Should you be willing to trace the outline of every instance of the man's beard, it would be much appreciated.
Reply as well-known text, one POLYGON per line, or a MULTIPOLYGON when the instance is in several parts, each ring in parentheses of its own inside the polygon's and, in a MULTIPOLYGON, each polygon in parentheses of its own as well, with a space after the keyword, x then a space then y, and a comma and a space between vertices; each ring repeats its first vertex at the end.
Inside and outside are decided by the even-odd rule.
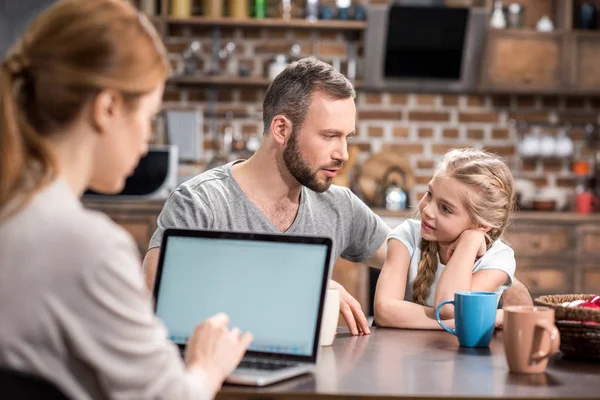
MULTIPOLYGON (((290 173, 299 183, 316 192, 324 192, 329 189, 333 178, 327 177, 324 183, 320 183, 317 179, 317 174, 320 170, 313 172, 301 156, 298 146, 297 136, 297 132, 293 131, 289 141, 283 153, 283 158, 285 165, 290 173)), ((341 163, 338 163, 330 168, 337 168, 341 167, 341 163)))

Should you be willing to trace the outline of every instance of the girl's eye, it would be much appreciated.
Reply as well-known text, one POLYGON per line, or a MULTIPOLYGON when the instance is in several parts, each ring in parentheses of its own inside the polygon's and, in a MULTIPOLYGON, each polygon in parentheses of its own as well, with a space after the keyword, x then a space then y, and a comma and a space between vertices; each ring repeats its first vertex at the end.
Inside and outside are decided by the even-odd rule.
POLYGON ((451 214, 452 212, 453 211, 446 206, 442 206, 442 209, 444 213, 448 213, 451 214))
POLYGON ((432 196, 431 192, 428 190, 426 192, 426 196, 429 198, 433 197, 432 196))

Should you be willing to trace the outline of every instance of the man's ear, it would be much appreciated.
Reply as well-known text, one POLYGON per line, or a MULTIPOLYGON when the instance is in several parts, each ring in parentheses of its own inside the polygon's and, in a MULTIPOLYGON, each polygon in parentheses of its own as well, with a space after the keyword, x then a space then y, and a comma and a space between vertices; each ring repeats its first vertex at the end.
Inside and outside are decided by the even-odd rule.
POLYGON ((92 127, 99 133, 103 133, 109 130, 111 123, 117 112, 117 106, 120 98, 116 92, 109 90, 102 90, 92 99, 90 107, 90 119, 92 127))
POLYGON ((278 144, 285 145, 291 136, 292 130, 292 123, 286 116, 282 115, 276 115, 271 122, 271 134, 278 144))

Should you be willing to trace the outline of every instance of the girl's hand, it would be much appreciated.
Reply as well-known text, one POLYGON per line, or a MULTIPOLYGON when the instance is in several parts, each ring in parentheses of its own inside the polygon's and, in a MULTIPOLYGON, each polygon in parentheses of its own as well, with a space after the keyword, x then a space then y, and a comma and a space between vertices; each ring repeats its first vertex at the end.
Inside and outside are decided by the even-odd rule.
POLYGON ((504 329, 503 328, 503 324, 504 310, 500 309, 496 311, 495 329, 500 330, 504 329))
POLYGON ((478 258, 484 255, 487 250, 487 246, 483 230, 479 229, 467 229, 461 233, 457 239, 449 245, 446 254, 446 263, 448 263, 454 252, 459 242, 463 241, 479 243, 479 247, 476 256, 478 258))

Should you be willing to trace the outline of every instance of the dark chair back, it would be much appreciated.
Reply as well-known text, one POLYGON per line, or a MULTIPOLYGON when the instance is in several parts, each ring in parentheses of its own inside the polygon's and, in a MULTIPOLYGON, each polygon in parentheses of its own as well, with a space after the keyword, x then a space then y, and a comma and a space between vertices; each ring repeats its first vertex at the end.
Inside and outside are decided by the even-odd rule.
POLYGON ((34 374, 15 370, 4 367, 0 367, 0 399, 7 399, 30 400, 69 400, 53 382, 34 374))

